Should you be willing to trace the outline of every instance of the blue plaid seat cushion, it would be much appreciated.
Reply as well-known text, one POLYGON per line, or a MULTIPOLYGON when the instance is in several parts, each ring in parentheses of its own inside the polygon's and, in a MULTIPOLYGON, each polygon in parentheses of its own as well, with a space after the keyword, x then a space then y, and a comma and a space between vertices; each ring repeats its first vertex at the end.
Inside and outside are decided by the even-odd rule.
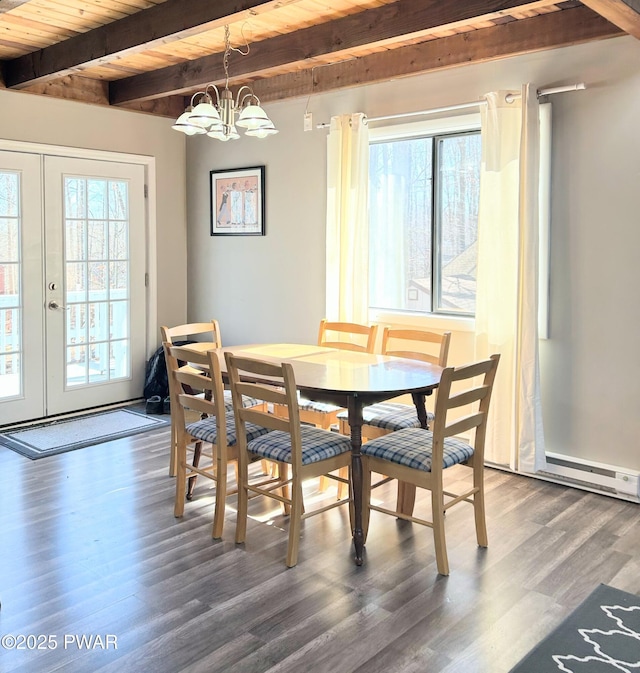
MULTIPOLYGON (((417 417, 417 412, 415 406, 406 404, 387 402, 383 402, 368 406, 363 409, 363 422, 367 425, 391 431, 395 431, 407 428, 420 428, 420 423, 417 417)), ((346 411, 338 414, 339 419, 348 420, 348 415, 346 411)), ((434 416, 431 412, 427 412, 428 423, 434 420, 434 416)))
MULTIPOLYGON (((302 454, 302 464, 305 465, 317 462, 351 451, 351 443, 349 437, 313 426, 301 426, 302 454)), ((249 451, 263 458, 288 463, 292 463, 291 444, 291 436, 286 432, 274 430, 249 442, 248 447, 249 451)))
POLYGON ((342 410, 342 407, 326 403, 311 401, 301 397, 298 394, 298 405, 300 410, 307 411, 314 411, 322 413, 333 413, 342 410))
MULTIPOLYGON (((427 472, 431 472, 432 460, 432 447, 433 435, 431 431, 418 428, 406 428, 364 443, 360 449, 363 455, 375 457, 391 462, 427 472)), ((465 441, 450 437, 444 440, 443 463, 443 469, 467 461, 473 454, 473 448, 465 441)))
MULTIPOLYGON (((233 410, 232 394, 230 390, 224 390, 224 404, 226 413, 233 410)), ((242 396, 243 406, 245 408, 256 406, 263 403, 263 402, 255 398, 247 396, 242 396)))
MULTIPOLYGON (((194 438, 213 443, 217 441, 218 428, 214 416, 185 425, 186 429, 194 438)), ((237 442, 237 434, 234 413, 232 411, 225 414, 227 441, 227 446, 234 446, 237 442)), ((249 441, 269 432, 267 428, 249 423, 246 424, 247 434, 247 440, 249 441)))

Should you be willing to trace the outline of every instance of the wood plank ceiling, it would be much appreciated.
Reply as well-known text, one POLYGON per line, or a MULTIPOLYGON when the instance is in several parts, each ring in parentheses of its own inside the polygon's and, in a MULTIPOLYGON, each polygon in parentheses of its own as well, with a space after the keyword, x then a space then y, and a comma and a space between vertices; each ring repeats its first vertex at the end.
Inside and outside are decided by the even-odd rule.
POLYGON ((0 87, 173 116, 180 114, 192 95, 210 82, 223 83, 224 30, 229 25, 232 46, 249 52, 245 56, 233 51, 229 58, 230 86, 250 83, 262 101, 279 100, 446 68, 627 34, 640 38, 640 0, 593 0, 556 2, 545 0, 207 0, 0 0, 0 87))

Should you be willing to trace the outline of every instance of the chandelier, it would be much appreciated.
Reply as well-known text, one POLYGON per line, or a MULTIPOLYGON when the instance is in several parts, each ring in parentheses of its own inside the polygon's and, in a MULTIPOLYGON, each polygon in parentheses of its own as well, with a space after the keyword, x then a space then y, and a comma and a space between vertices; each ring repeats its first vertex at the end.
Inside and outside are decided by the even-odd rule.
POLYGON ((187 135, 206 134, 211 137, 223 141, 234 140, 240 137, 236 127, 245 128, 245 135, 261 138, 278 133, 273 123, 260 105, 260 101, 249 86, 244 85, 238 91, 235 98, 229 88, 228 62, 230 51, 237 51, 244 55, 248 54, 248 49, 244 52, 230 46, 230 32, 228 24, 225 28, 225 48, 223 62, 225 77, 225 85, 221 92, 213 83, 207 85, 204 90, 194 94, 189 105, 172 126, 172 128, 187 135), (199 102, 194 106, 195 101, 199 98, 199 102))

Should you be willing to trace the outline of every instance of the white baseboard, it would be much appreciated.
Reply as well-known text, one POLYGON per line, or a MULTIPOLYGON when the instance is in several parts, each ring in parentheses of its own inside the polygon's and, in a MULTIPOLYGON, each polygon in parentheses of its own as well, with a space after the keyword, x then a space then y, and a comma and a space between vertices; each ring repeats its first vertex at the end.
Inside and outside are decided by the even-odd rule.
POLYGON ((564 455, 547 452, 547 465, 541 475, 547 474, 565 480, 578 482, 586 485, 591 490, 602 492, 622 498, 640 502, 640 473, 634 470, 576 458, 564 455))
MULTIPOLYGON (((547 451, 547 463, 544 469, 535 473, 515 472, 522 475, 572 487, 633 502, 640 503, 640 472, 626 468, 589 461, 547 451)), ((508 467, 486 463, 490 467, 513 472, 508 467)))

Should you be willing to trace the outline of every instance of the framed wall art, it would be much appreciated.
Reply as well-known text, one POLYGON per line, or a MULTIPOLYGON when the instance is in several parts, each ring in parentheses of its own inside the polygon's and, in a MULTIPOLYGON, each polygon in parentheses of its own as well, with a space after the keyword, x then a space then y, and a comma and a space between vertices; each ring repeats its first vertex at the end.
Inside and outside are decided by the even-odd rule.
POLYGON ((265 235, 265 166, 252 167, 210 171, 211 235, 265 235))

